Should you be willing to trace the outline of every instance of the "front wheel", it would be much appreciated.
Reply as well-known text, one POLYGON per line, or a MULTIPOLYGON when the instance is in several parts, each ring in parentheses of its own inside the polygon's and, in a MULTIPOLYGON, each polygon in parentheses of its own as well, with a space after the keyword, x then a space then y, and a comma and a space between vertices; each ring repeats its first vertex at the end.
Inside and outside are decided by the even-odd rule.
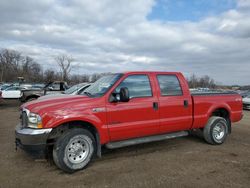
POLYGON ((65 134, 60 137, 56 142, 53 149, 53 158, 55 163, 59 168, 68 173, 72 173, 78 170, 80 170, 87 166, 91 160, 96 150, 96 144, 95 140, 93 136, 89 131, 85 129, 76 128, 71 130, 70 130, 65 134))
POLYGON ((203 135, 205 140, 210 144, 217 145, 221 144, 226 140, 228 133, 228 124, 226 120, 224 118, 220 117, 219 117, 214 116, 210 118, 207 124, 203 130, 203 135))

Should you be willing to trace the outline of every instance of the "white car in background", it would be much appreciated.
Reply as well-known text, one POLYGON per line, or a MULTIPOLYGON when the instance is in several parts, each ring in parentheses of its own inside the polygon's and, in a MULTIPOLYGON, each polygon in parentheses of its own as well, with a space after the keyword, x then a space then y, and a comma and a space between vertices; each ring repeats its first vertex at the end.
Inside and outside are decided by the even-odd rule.
POLYGON ((243 99, 243 109, 250 110, 250 95, 249 95, 245 97, 243 99))
POLYGON ((9 87, 4 90, 2 90, 2 98, 5 99, 18 99, 20 98, 22 93, 21 90, 24 89, 28 89, 25 87, 15 86, 11 86, 9 87))

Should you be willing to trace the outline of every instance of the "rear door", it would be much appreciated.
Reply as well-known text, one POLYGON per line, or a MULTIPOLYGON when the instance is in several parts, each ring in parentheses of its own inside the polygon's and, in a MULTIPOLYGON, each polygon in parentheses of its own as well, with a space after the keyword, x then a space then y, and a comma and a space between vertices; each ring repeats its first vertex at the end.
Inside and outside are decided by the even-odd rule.
POLYGON ((140 137, 151 135, 159 133, 159 112, 156 105, 158 101, 157 96, 153 94, 153 86, 150 80, 150 76, 147 74, 135 74, 133 75, 129 75, 117 86, 113 92, 118 93, 121 87, 127 87, 129 91, 130 97, 129 102, 118 102, 112 103, 108 102, 107 107, 107 116, 109 132, 111 141, 123 140, 131 138, 140 137))
MULTIPOLYGON (((171 132, 190 129, 192 125, 192 100, 187 86, 184 84, 186 84, 183 80, 182 82, 176 74, 156 74, 156 81, 158 84, 159 90, 158 94, 159 98, 160 123, 160 132, 162 133, 171 132)), ((185 79, 180 74, 179 77, 185 79)))

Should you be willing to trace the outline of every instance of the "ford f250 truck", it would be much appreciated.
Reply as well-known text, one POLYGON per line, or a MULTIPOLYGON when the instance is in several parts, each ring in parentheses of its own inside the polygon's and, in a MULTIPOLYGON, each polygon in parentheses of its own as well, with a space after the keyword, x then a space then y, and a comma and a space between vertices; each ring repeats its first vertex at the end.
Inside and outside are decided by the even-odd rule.
POLYGON ((101 156, 101 151, 104 146, 111 149, 137 144, 184 136, 195 130, 202 132, 205 140, 208 144, 218 145, 224 142, 231 131, 231 124, 241 120, 242 116, 242 98, 239 94, 233 93, 202 93, 190 94, 189 88, 187 82, 181 73, 175 72, 129 72, 107 75, 101 78, 84 91, 84 95, 70 96, 29 102, 21 106, 21 122, 16 128, 15 132, 16 136, 16 145, 29 152, 40 154, 45 154, 51 151, 55 164, 61 169, 66 172, 71 173, 86 167, 94 156, 101 156))

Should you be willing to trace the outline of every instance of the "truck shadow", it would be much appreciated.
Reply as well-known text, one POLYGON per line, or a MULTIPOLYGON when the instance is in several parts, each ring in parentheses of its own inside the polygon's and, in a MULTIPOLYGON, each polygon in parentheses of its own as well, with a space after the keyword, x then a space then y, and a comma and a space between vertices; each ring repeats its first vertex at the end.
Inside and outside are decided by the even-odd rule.
POLYGON ((181 148, 184 148, 192 142, 193 143, 197 143, 197 145, 207 145, 204 141, 204 140, 196 136, 191 136, 191 135, 186 137, 180 138, 176 138, 162 141, 140 144, 132 146, 128 146, 123 148, 113 149, 102 148, 102 158, 100 159, 96 159, 96 161, 102 161, 114 159, 119 158, 129 157, 133 157, 152 153, 159 152, 169 152, 177 150, 180 151, 181 148))

